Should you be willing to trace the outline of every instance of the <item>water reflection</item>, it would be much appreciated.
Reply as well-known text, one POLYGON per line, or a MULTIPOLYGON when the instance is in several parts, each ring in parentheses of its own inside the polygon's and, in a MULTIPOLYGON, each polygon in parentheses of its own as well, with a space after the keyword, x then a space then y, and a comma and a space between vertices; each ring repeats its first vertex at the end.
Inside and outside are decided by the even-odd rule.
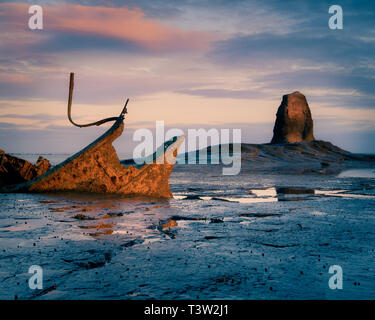
POLYGON ((375 195, 359 194, 353 193, 348 190, 321 190, 301 187, 279 186, 273 187, 259 189, 250 189, 247 195, 236 195, 228 197, 226 196, 216 196, 180 194, 173 195, 175 200, 204 200, 212 202, 216 201, 237 203, 244 204, 250 204, 283 201, 297 201, 312 200, 318 197, 326 196, 327 197, 332 197, 361 198, 375 198, 375 195))
POLYGON ((347 170, 342 172, 337 176, 340 178, 375 178, 375 169, 350 169, 352 170, 347 170))
POLYGON ((119 239, 133 241, 135 244, 160 240, 163 237, 157 229, 160 220, 164 219, 176 213, 174 209, 170 207, 169 201, 165 199, 145 197, 125 197, 110 195, 72 194, 47 194, 38 202, 42 205, 50 212, 54 220, 62 221, 63 219, 77 227, 83 235, 99 239, 111 237, 111 239, 119 239))

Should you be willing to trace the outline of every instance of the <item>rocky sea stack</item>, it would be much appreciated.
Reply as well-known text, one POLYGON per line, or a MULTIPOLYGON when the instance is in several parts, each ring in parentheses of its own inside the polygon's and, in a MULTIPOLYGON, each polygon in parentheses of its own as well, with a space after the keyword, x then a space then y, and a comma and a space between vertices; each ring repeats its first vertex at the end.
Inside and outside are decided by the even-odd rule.
POLYGON ((242 143, 241 146, 242 171, 271 173, 318 174, 336 174, 349 168, 373 168, 375 165, 375 155, 355 154, 338 147, 327 141, 315 140, 313 129, 313 122, 311 112, 305 96, 301 93, 297 91, 292 93, 284 95, 277 112, 271 143, 260 144, 242 143))
POLYGON ((315 140, 313 133, 313 122, 310 109, 305 96, 297 91, 283 96, 281 104, 278 109, 276 116, 276 120, 273 131, 273 137, 271 143, 273 144, 302 142, 315 140))

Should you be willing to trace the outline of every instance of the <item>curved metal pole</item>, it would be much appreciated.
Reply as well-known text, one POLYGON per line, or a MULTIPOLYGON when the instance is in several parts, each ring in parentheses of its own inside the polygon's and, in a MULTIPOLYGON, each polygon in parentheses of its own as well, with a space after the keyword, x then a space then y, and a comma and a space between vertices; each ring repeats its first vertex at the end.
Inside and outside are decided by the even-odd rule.
MULTIPOLYGON (((72 100, 74 85, 74 73, 70 73, 69 95, 68 102, 68 118, 70 122, 74 125, 78 127, 87 127, 97 125, 95 126, 100 126, 100 125, 110 121, 114 121, 118 120, 119 117, 113 117, 107 118, 94 122, 86 124, 78 124, 73 121, 71 117, 71 110, 72 100)), ((128 113, 126 109, 129 99, 127 99, 123 110, 120 116, 123 116, 124 113, 128 113)))

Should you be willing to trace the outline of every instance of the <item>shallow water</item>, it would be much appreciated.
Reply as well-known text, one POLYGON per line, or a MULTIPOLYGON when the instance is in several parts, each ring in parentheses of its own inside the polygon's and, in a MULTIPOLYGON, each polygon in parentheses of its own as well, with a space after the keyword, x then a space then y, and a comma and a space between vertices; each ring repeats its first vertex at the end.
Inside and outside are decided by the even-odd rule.
POLYGON ((349 177, 356 178, 375 178, 375 169, 371 168, 373 169, 356 169, 346 170, 342 172, 338 175, 338 177, 343 178, 351 178, 349 177))
POLYGON ((222 176, 221 166, 199 166, 177 165, 169 181, 175 198, 166 200, 139 197, 121 198, 112 196, 65 194, 0 194, 0 299, 80 299, 344 299, 375 299, 375 218, 374 214, 375 196, 375 179, 371 177, 346 176, 259 174, 243 174, 236 176, 222 176), (41 265, 44 273, 44 290, 31 290, 28 286, 28 268, 32 265, 41 265), (330 265, 339 265, 343 268, 344 290, 331 290, 328 285, 330 265))

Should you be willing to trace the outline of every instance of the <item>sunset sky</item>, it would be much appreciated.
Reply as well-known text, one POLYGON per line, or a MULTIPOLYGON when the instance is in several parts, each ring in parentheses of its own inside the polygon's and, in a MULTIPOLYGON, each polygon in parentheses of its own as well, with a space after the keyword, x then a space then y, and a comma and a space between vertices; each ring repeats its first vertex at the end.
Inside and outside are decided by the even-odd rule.
POLYGON ((177 1, 155 0, 121 1, 34 1, 26 2, 0 2, 0 148, 11 153, 71 153, 77 151, 105 130, 106 126, 82 129, 74 127, 66 119, 69 73, 75 71, 75 88, 73 102, 73 120, 84 123, 119 114, 126 99, 130 98, 124 134, 116 143, 116 149, 122 154, 130 150, 133 131, 139 128, 153 128, 156 120, 164 120, 167 127, 186 128, 241 128, 243 142, 261 143, 270 141, 276 112, 283 95, 297 90, 306 95, 312 112, 316 139, 326 140, 352 152, 375 153, 375 2, 371 1, 227 1, 185 0, 177 1), (344 14, 344 30, 331 30, 328 26, 328 7, 333 4, 341 4, 344 14), (43 7, 43 30, 28 29, 29 8, 33 3, 43 7))

